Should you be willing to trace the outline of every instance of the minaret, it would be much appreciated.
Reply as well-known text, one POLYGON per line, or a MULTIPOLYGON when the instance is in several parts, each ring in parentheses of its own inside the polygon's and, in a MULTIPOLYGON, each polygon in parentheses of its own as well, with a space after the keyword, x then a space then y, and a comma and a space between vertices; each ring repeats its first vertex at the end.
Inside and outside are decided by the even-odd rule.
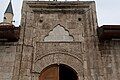
POLYGON ((11 0, 10 1, 6 10, 4 14, 4 18, 3 22, 10 23, 12 23, 14 14, 13 15, 13 10, 11 0))

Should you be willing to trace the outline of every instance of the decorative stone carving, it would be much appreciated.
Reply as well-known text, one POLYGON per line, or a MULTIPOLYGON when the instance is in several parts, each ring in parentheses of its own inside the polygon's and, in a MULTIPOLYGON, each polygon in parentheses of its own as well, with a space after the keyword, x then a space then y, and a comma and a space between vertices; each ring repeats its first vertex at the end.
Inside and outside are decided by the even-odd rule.
POLYGON ((49 32, 48 37, 47 35, 44 39, 44 41, 54 41, 52 42, 57 41, 73 41, 73 37, 71 36, 70 35, 68 31, 63 28, 65 27, 62 27, 62 26, 58 24, 53 30, 49 32))

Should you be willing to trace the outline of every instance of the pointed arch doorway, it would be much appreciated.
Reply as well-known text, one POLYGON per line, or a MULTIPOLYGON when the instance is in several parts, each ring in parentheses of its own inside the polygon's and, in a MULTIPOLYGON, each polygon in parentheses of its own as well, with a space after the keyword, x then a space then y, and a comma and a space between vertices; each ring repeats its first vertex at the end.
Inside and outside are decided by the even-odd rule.
POLYGON ((56 64, 49 66, 44 69, 41 73, 39 77, 39 80, 78 80, 78 77, 76 72, 75 71, 75 70, 68 66, 63 64, 58 65, 56 64))

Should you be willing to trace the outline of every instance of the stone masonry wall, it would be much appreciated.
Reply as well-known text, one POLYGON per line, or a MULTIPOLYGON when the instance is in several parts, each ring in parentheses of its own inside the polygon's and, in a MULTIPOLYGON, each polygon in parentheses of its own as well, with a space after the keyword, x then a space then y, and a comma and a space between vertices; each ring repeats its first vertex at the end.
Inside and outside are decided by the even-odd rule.
MULTIPOLYGON (((95 3, 93 2, 45 2, 39 2, 31 1, 25 2, 25 0, 23 4, 22 17, 22 24, 23 28, 20 30, 24 31, 20 34, 22 34, 20 42, 24 42, 24 45, 27 45, 33 47, 33 59, 32 64, 29 66, 33 65, 31 70, 32 74, 28 74, 26 77, 22 72, 20 73, 22 78, 19 80, 23 80, 25 78, 29 78, 34 80, 38 80, 41 71, 46 67, 52 64, 65 64, 73 68, 78 74, 79 80, 88 80, 93 79, 92 77, 95 73, 96 72, 91 73, 91 71, 96 71, 97 67, 96 68, 97 64, 96 57, 98 52, 99 55, 98 47, 97 32, 96 33, 97 23, 96 16, 95 3), (65 30, 69 32, 69 34, 73 36, 74 41, 66 42, 58 42, 53 41, 49 42, 44 41, 44 38, 49 35, 49 34, 57 25, 61 25, 65 30)), ((24 69, 28 69, 25 66, 24 69)), ((28 55, 32 54, 30 53, 31 54, 26 54, 28 55)), ((22 53, 25 54, 27 53, 22 53)))
POLYGON ((95 2, 93 1, 86 1, 64 2, 32 1, 24 1, 23 3, 22 10, 21 25, 20 38, 19 42, 0 42, 0 80, 38 80, 42 70, 47 67, 53 64, 63 64, 67 65, 72 68, 77 72, 78 80, 120 80, 120 63, 119 65, 120 57, 120 50, 119 52, 120 46, 119 48, 120 43, 118 39, 118 41, 113 40, 109 41, 99 42, 96 29, 97 29, 97 19, 96 15, 95 2), (66 32, 70 34, 68 35, 73 37, 73 41, 44 41, 44 38, 50 34, 50 33, 58 24, 66 32))
POLYGON ((99 47, 100 52, 101 52, 99 56, 99 65, 97 66, 99 66, 98 70, 99 68, 100 79, 103 80, 119 80, 120 78, 120 62, 119 64, 120 58, 119 60, 120 56, 120 53, 119 55, 120 51, 120 41, 118 40, 108 40, 110 41, 107 40, 103 42, 100 42, 99 47))
POLYGON ((19 75, 20 60, 21 54, 19 51, 18 46, 20 46, 16 43, 9 42, 11 43, 4 42, 0 42, 0 80, 16 80, 14 78, 18 79, 15 77, 19 75))

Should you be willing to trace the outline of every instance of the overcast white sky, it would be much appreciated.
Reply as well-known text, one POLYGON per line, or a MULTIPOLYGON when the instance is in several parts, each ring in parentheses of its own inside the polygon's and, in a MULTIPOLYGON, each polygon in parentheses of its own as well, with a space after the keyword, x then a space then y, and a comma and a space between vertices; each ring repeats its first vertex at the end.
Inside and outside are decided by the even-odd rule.
MULTIPOLYGON (((92 1, 96 1, 97 16, 99 26, 107 24, 109 25, 113 25, 117 24, 117 25, 119 24, 120 26, 120 0, 90 0, 92 1)), ((15 24, 16 26, 20 25, 21 12, 22 2, 24 0, 12 0, 14 15, 15 24)), ((0 22, 4 21, 3 20, 3 16, 7 6, 10 0, 0 0, 0 22)), ((87 0, 79 0, 82 1, 89 1, 87 0)))

